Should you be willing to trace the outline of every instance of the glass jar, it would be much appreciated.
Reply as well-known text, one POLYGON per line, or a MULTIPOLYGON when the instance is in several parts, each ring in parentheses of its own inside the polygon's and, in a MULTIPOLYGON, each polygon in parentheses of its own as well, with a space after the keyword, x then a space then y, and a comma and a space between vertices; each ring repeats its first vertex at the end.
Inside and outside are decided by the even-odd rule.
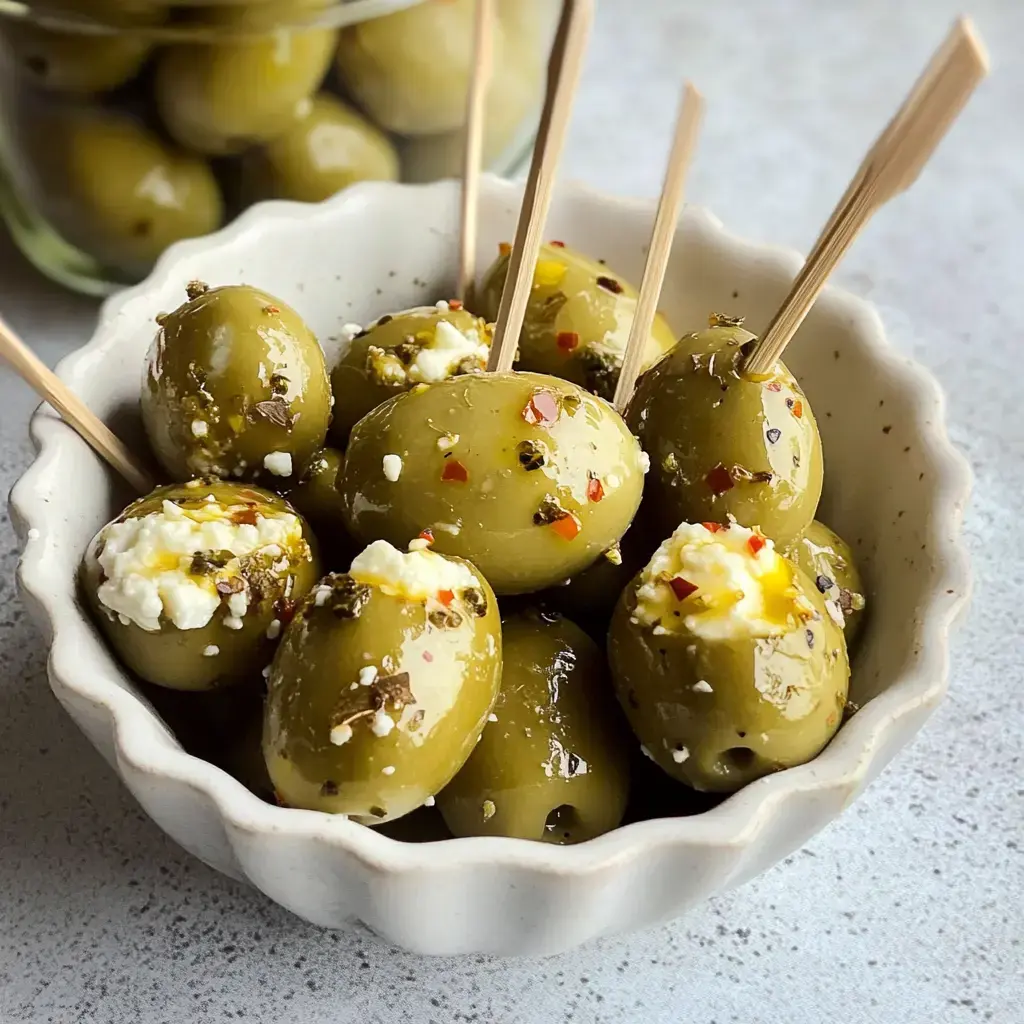
MULTIPOLYGON (((274 198, 319 201, 360 180, 426 181, 459 174, 475 0, 215 0, 199 4, 176 0, 35 0, 23 5, 0 0, 0 210, 21 250, 46 274, 82 292, 101 295, 142 278, 167 244, 216 230, 254 202, 274 198)), ((493 78, 486 109, 485 164, 506 174, 525 158, 535 131, 559 0, 498 0, 493 78)))

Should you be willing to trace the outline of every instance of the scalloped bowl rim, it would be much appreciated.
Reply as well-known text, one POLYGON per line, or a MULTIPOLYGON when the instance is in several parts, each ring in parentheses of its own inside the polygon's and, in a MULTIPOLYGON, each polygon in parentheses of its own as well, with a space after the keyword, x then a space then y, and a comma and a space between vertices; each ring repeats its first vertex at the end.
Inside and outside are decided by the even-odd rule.
MULTIPOLYGON (((10 505, 24 547, 17 582, 42 610, 52 638, 47 670, 56 695, 62 687, 105 711, 112 725, 116 758, 142 773, 169 777, 206 795, 232 829, 303 837, 341 848, 375 870, 395 872, 480 865, 512 867, 554 874, 598 872, 657 847, 688 846, 740 847, 752 842, 778 808, 793 794, 833 788, 855 794, 882 743, 900 719, 922 706, 935 707, 948 688, 949 632, 967 606, 971 585, 969 562, 961 536, 961 517, 972 486, 969 465, 947 438, 944 395, 928 370, 890 348, 880 318, 871 303, 830 285, 818 301, 842 305, 873 360, 914 399, 913 421, 941 477, 931 512, 937 525, 936 584, 920 614, 921 657, 847 723, 825 751, 809 763, 760 779, 701 815, 638 821, 579 845, 565 847, 510 838, 461 838, 414 844, 397 841, 356 823, 321 812, 281 808, 262 801, 225 771, 176 747, 160 720, 118 680, 84 669, 74 652, 88 626, 84 613, 66 595, 50 596, 44 538, 27 533, 33 526, 44 533, 50 511, 37 490, 62 444, 74 435, 46 405, 32 416, 29 432, 39 454, 11 490, 10 505)), ((107 329, 125 305, 172 276, 178 263, 196 252, 215 249, 283 219, 313 221, 396 188, 425 191, 452 187, 451 181, 423 185, 359 184, 320 205, 278 201, 256 205, 216 234, 177 243, 161 256, 148 280, 106 299, 91 340, 59 362, 56 373, 71 382, 82 360, 94 360, 108 343, 107 329)), ((741 239, 705 208, 687 206, 685 214, 738 251, 772 261, 793 275, 803 261, 793 250, 741 239)), ((612 197, 576 182, 559 185, 558 194, 571 192, 648 217, 653 213, 653 202, 612 197)), ((484 187, 518 198, 522 186, 487 175, 484 187)))

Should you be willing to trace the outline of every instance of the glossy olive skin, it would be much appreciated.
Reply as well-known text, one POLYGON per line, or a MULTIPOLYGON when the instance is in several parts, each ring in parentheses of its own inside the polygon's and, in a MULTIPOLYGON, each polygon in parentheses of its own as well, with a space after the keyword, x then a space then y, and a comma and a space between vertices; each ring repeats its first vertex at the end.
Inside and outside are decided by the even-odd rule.
POLYGON ((583 842, 618 827, 626 805, 629 787, 626 732, 611 689, 607 666, 601 650, 581 629, 562 617, 532 610, 503 620, 503 678, 493 714, 471 756, 436 800, 449 829, 457 836, 505 836, 564 844, 583 842))
MULTIPOLYGON (((426 604, 387 594, 375 586, 365 588, 357 615, 336 612, 333 596, 318 608, 313 597, 303 603, 285 633, 269 676, 263 740, 264 756, 279 799, 288 806, 347 814, 364 824, 378 824, 414 811, 451 779, 472 751, 497 695, 501 671, 501 635, 497 604, 484 579, 477 573, 486 613, 478 615, 457 594, 449 609, 458 613, 458 626, 436 625, 426 604), (413 700, 400 706, 390 700, 383 705, 395 725, 388 735, 376 735, 370 726, 377 686, 351 685, 369 664, 377 668, 382 678, 406 673, 413 700), (330 742, 332 726, 350 719, 352 738, 340 746, 330 742)), ((352 578, 338 573, 324 578, 327 585, 343 589, 352 578)))
MULTIPOLYGON (((534 277, 519 345, 518 369, 558 375, 610 400, 613 396, 636 307, 637 292, 634 286, 602 264, 568 247, 549 244, 542 246, 534 277)), ((480 314, 495 321, 508 269, 509 254, 503 252, 486 273, 476 301, 480 314)), ((661 314, 656 315, 640 367, 646 370, 675 345, 676 337, 661 314)))
POLYGON ((725 522, 730 514, 743 526, 756 526, 783 547, 804 532, 814 517, 822 488, 823 460, 819 433, 810 405, 795 379, 780 361, 770 378, 751 380, 737 372, 743 356, 740 349, 755 336, 739 327, 725 324, 683 338, 672 352, 642 377, 626 411, 626 419, 651 457, 651 469, 645 491, 645 509, 666 537, 682 522, 725 522))
POLYGON ((154 82, 155 99, 162 120, 173 139, 196 152, 220 156, 240 153, 252 145, 270 141, 288 130, 318 89, 330 63, 336 32, 321 28, 269 31, 258 7, 220 8, 216 20, 230 29, 252 29, 252 35, 213 43, 186 43, 168 47, 159 54, 154 82))
POLYGON ((319 203, 358 181, 395 181, 399 176, 398 157, 391 140, 359 113, 329 94, 321 93, 304 105, 292 125, 262 148, 245 155, 243 170, 245 194, 253 199, 285 199, 319 203))
POLYGON ((529 593, 554 584, 587 567, 624 534, 639 504, 643 483, 642 451, 612 407, 568 382, 543 375, 509 372, 461 376, 395 396, 363 418, 353 429, 339 485, 350 533, 363 543, 380 537, 402 547, 426 528, 433 530, 436 551, 469 559, 483 572, 498 594, 529 593), (388 481, 381 469, 385 454, 398 454, 404 466, 398 481, 388 481), (555 412, 552 421, 526 422, 537 403, 555 412), (459 439, 443 451, 437 441, 446 435, 459 439), (591 497, 595 480, 601 482, 601 498, 591 497))
POLYGON ((766 639, 749 638, 711 641, 682 630, 658 635, 631 619, 636 603, 637 578, 624 592, 613 615, 608 642, 609 660, 617 695, 637 738, 659 766, 674 778, 702 792, 732 792, 766 774, 809 761, 827 744, 841 723, 848 689, 849 666, 843 633, 827 615, 821 594, 804 574, 794 568, 794 578, 802 596, 811 602, 818 617, 794 622, 784 634, 766 639), (711 692, 693 687, 703 681, 711 687, 711 692), (674 750, 685 756, 678 762, 673 756, 674 750))
POLYGON ((165 144, 159 137, 127 115, 92 107, 59 109, 47 107, 35 114, 34 128, 28 124, 20 131, 38 206, 66 240, 120 273, 141 277, 166 247, 184 238, 208 233, 220 227, 224 213, 221 192, 207 162, 165 144))
POLYGON ((233 476, 278 486, 298 478, 313 455, 323 446, 330 415, 330 388, 322 349, 302 318, 284 302, 246 284, 210 288, 193 281, 187 302, 160 319, 160 327, 148 353, 141 398, 143 421, 154 452, 169 475, 179 480, 198 475, 233 476), (291 472, 277 475, 264 466, 265 457, 278 451, 289 454, 291 472))
MULTIPOLYGON (((414 384, 406 379, 389 379, 385 365, 369 358, 371 348, 384 350, 385 356, 393 356, 406 365, 407 361, 400 356, 402 346, 410 339, 431 339, 438 323, 445 320, 463 333, 476 330, 482 342, 490 344, 492 329, 484 320, 464 310, 439 310, 432 306, 424 306, 381 317, 353 339, 349 347, 331 373, 331 383, 335 404, 330 435, 338 445, 344 445, 353 426, 367 413, 397 393, 411 388, 414 384)), ((468 370, 483 369, 474 363, 468 370)))
POLYGON ((287 493, 287 499, 310 523, 318 539, 322 564, 328 571, 347 569, 358 548, 346 531, 341 500, 336 487, 336 482, 344 457, 336 448, 324 448, 311 459, 297 486, 287 493))
MULTIPOLYGON (((131 621, 124 623, 100 603, 97 594, 102 571, 97 559, 99 552, 95 539, 88 547, 80 569, 80 584, 93 617, 120 661, 142 680, 175 690, 200 691, 257 681, 274 652, 276 642, 266 636, 272 620, 285 618, 292 603, 301 599, 319 576, 320 568, 313 535, 303 521, 304 550, 290 560, 287 570, 270 578, 263 572, 240 630, 224 626, 227 609, 224 604, 205 627, 181 630, 163 619, 159 632, 148 631, 131 621), (219 654, 207 657, 203 652, 211 644, 219 648, 219 654)), ((220 503, 248 508, 294 511, 283 499, 265 490, 216 480, 205 480, 162 487, 129 506, 117 520, 141 517, 159 510, 165 498, 188 508, 203 506, 206 495, 213 494, 220 503)), ((261 561, 243 562, 240 575, 250 583, 264 566, 261 561)))
POLYGON ((850 546, 828 527, 815 519, 802 535, 782 552, 813 580, 818 590, 822 593, 834 621, 841 621, 848 649, 852 652, 861 630, 865 604, 863 583, 850 546))

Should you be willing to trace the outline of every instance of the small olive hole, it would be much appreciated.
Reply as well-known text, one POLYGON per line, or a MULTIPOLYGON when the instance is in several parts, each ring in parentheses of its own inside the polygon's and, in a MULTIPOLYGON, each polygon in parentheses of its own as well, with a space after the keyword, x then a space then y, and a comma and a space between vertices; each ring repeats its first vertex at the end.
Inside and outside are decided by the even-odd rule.
POLYGON ((571 840, 574 831, 580 827, 580 821, 575 808, 568 804, 563 804, 552 810, 548 815, 545 822, 545 838, 551 841, 559 842, 571 840))
POLYGON ((720 756, 720 762, 725 770, 746 771, 752 767, 757 756, 754 751, 747 747, 733 747, 723 752, 720 756))

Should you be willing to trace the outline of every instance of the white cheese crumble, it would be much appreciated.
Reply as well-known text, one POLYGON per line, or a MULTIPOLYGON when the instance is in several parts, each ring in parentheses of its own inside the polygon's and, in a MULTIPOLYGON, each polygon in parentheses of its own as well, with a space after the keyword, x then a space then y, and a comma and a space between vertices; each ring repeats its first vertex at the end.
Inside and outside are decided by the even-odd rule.
POLYGON ((266 630, 266 637, 272 640, 278 638, 281 632, 281 624, 280 620, 275 618, 269 624, 266 630))
POLYGON ((274 475, 282 477, 289 477, 292 473, 293 467, 291 455, 288 452, 276 451, 268 454, 264 457, 263 464, 264 468, 274 475))
POLYGON ((332 745, 341 746, 347 743, 353 737, 353 731, 350 725, 345 723, 341 723, 332 727, 330 731, 329 738, 332 745))
POLYGON ((488 721, 494 723, 498 721, 497 715, 491 712, 488 716, 488 721))
POLYGON ((213 657, 219 655, 220 649, 216 644, 209 644, 203 650, 203 656, 208 657, 213 657))
POLYGON ((676 764, 680 764, 686 761, 690 757, 690 753, 687 747, 683 746, 678 746, 672 750, 672 759, 676 764))
POLYGON ((339 332, 339 338, 346 343, 352 341, 356 336, 362 332, 363 328, 359 324, 353 323, 346 323, 341 328, 339 332))
POLYGON ((272 665, 267 665, 261 670, 261 674, 264 679, 268 679, 271 673, 272 669, 272 665))
POLYGON ((424 807, 433 807, 436 801, 434 796, 428 796, 424 802, 424 807))
POLYGON ((443 532, 448 533, 453 536, 458 536, 461 532, 461 525, 440 522, 433 525, 433 529, 443 532))
POLYGON ((445 312, 449 312, 450 308, 449 301, 441 299, 443 300, 439 300, 435 303, 435 307, 438 311, 445 312))
POLYGON ((27 535, 27 540, 36 540, 41 536, 40 532, 37 528, 33 527, 28 530, 27 535))
POLYGON ((437 446, 439 450, 444 451, 452 449, 458 442, 461 436, 457 434, 445 434, 437 439, 437 446))
POLYGON ((644 474, 649 473, 651 462, 649 455, 641 449, 639 457, 639 461, 641 469, 644 474))
POLYGON ((392 718, 385 712, 382 707, 375 712, 371 726, 371 729, 375 736, 382 738, 387 736, 394 729, 395 724, 392 718))
POLYGON ((681 524, 669 539, 662 543, 641 575, 633 621, 652 628, 657 633, 688 632, 705 640, 716 641, 780 635, 791 628, 796 614, 806 616, 809 606, 796 589, 791 568, 769 540, 735 522, 713 531, 700 524, 681 524))
MULTIPOLYGON (((293 513, 269 509, 257 514, 255 524, 232 522, 233 507, 210 502, 197 509, 185 509, 165 499, 159 511, 109 524, 95 538, 99 546, 98 561, 105 578, 97 590, 101 605, 148 631, 159 631, 162 617, 180 629, 196 629, 207 625, 222 602, 215 583, 239 578, 239 558, 262 552, 272 544, 287 551, 303 544, 301 521, 293 513), (205 551, 227 551, 236 557, 211 574, 194 575, 189 571, 194 554, 205 551)), ((225 625, 239 630, 249 602, 247 589, 230 595, 225 625)))
POLYGON ((383 472, 386 479, 391 482, 397 482, 401 475, 403 467, 403 462, 400 456, 396 454, 386 454, 383 458, 383 472))
POLYGON ((704 680, 701 680, 696 683, 691 688, 694 692, 709 693, 714 691, 708 682, 704 680))
POLYGON ((384 593, 414 601, 425 600, 444 590, 455 592, 467 588, 480 588, 480 582, 465 564, 452 561, 430 550, 400 551, 383 539, 372 543, 351 562, 350 575, 358 582, 379 587, 384 593))
POLYGON ((378 677, 378 670, 375 666, 371 665, 361 668, 358 674, 358 683, 363 686, 371 686, 378 677))
POLYGON ((422 537, 418 537, 410 541, 407 547, 409 551, 420 551, 428 549, 430 546, 430 541, 422 537))
POLYGON ((326 603, 332 592, 332 587, 321 584, 316 587, 313 593, 313 602, 316 607, 321 607, 326 603))
POLYGON ((381 768, 381 773, 386 776, 389 776, 394 774, 396 770, 395 766, 389 765, 381 768))
POLYGON ((191 433, 197 438, 202 438, 207 436, 209 431, 208 422, 197 419, 191 422, 191 433))
POLYGON ((419 349, 407 369, 408 380, 417 383, 433 383, 448 379, 467 360, 481 369, 485 369, 489 356, 489 347, 481 338, 476 328, 471 328, 465 333, 446 320, 438 320, 431 343, 419 349))

